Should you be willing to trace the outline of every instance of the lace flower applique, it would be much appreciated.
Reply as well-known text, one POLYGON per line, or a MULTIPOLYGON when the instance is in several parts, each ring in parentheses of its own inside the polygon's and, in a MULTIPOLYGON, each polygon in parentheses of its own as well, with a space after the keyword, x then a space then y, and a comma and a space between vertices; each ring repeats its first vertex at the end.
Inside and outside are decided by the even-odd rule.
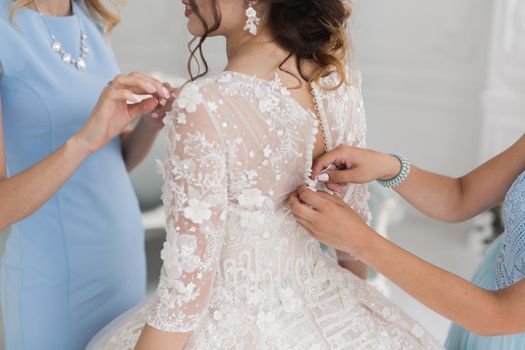
POLYGON ((184 109, 189 113, 193 113, 197 111, 197 106, 202 103, 203 99, 203 95, 201 94, 199 86, 193 83, 189 83, 184 89, 182 89, 180 94, 177 100, 177 105, 180 109, 184 109))
POLYGON ((170 277, 177 279, 181 278, 183 272, 190 273, 194 272, 201 264, 201 260, 198 256, 194 255, 197 247, 197 238, 193 235, 183 234, 177 237, 175 244, 165 240, 161 253, 161 257, 164 262, 164 265, 170 277))
POLYGON ((212 211, 210 209, 211 205, 205 201, 193 198, 189 200, 188 205, 184 210, 184 214, 185 218, 191 221, 196 224, 201 224, 210 219, 212 215, 212 211))

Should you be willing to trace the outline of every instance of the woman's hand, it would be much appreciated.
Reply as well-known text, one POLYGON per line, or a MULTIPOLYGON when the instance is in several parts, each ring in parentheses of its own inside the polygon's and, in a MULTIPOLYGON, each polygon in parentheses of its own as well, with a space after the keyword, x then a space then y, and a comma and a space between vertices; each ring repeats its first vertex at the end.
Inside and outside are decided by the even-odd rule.
POLYGON ((119 75, 113 80, 111 84, 105 87, 88 121, 75 137, 80 140, 88 148, 89 152, 94 152, 101 148, 114 138, 120 135, 126 126, 134 119, 139 116, 151 113, 155 110, 162 99, 167 100, 173 98, 169 90, 157 80, 139 73, 132 73, 125 75, 119 75), (138 95, 152 95, 144 100, 138 95))
POLYGON ((167 90, 171 96, 168 98, 161 98, 156 108, 150 113, 142 117, 142 121, 153 128, 159 130, 164 127, 163 119, 167 113, 172 111, 173 107, 174 100, 177 98, 178 90, 174 88, 168 83, 163 83, 163 85, 167 90))
MULTIPOLYGON (((319 157, 314 161, 312 178, 314 178, 325 169, 333 164, 337 169, 327 171, 328 179, 320 177, 319 180, 327 180, 328 185, 333 184, 344 184, 349 183, 362 184, 370 182, 378 179, 385 180, 391 179, 398 175, 401 169, 401 165, 398 159, 392 156, 370 150, 342 145, 319 157)), ((327 186, 332 189, 337 188, 337 186, 327 186)))
POLYGON ((312 192, 305 185, 296 192, 291 195, 289 199, 290 206, 299 223, 306 228, 313 237, 331 247, 347 253, 357 258, 359 258, 361 248, 372 235, 377 235, 362 219, 357 213, 339 198, 320 191, 318 192, 312 192))

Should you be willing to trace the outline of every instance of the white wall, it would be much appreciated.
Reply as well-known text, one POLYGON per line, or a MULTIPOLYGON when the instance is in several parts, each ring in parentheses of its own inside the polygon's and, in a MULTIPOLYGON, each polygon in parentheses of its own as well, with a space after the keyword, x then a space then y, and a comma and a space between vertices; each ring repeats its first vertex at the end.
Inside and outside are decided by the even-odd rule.
MULTIPOLYGON (((192 37, 186 29, 187 20, 184 16, 184 7, 180 1, 163 0, 151 1, 130 0, 122 10, 122 22, 115 30, 112 41, 115 52, 124 72, 135 70, 146 72, 160 71, 166 73, 185 77, 188 76, 186 65, 189 54, 187 44, 192 37)), ((210 47, 205 53, 211 66, 215 71, 220 70, 224 67, 225 59, 224 51, 221 39, 210 39, 210 47)))
POLYGON ((167 73, 183 73, 187 51, 185 47, 188 40, 188 35, 183 24, 186 20, 183 15, 183 7, 180 1, 159 0, 155 1, 130 0, 121 12, 122 22, 115 30, 112 41, 115 52, 124 72, 135 70, 147 72, 161 70, 167 73))
POLYGON ((454 175, 464 173, 478 162, 482 115, 481 108, 481 96, 485 86, 492 1, 460 0, 443 0, 438 2, 414 0, 363 0, 354 2, 353 36, 356 59, 364 74, 364 93, 368 108, 370 146, 386 151, 395 150, 405 153, 415 162, 432 170, 454 175))

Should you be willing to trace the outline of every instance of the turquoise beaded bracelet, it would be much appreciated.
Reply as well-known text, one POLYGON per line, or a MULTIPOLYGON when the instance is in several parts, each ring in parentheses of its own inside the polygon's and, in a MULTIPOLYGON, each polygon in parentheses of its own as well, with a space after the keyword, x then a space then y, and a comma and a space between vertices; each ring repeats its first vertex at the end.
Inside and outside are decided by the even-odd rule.
POLYGON ((398 175, 393 178, 389 180, 377 180, 380 185, 386 188, 394 188, 398 186, 404 182, 408 177, 411 169, 411 165, 409 161, 405 156, 396 153, 390 154, 395 157, 400 161, 401 165, 401 169, 398 175))

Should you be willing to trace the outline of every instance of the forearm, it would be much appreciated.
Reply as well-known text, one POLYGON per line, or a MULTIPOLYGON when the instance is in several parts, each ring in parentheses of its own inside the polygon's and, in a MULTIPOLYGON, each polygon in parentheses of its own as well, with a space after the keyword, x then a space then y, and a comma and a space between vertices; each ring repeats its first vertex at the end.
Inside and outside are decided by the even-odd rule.
POLYGON ((463 200, 463 189, 462 180, 436 174, 423 170, 413 165, 410 174, 406 181, 394 189, 406 200, 406 201, 419 211, 435 219, 448 222, 457 222, 465 220, 466 215, 462 206, 463 200))
POLYGON ((14 176, 0 181, 0 231, 6 228, 30 215, 37 210, 49 200, 63 185, 72 175, 85 158, 89 155, 88 147, 81 142, 77 137, 73 137, 67 143, 40 162, 24 171, 14 176))
POLYGON ((450 222, 458 222, 467 220, 501 203, 506 193, 519 174, 525 171, 525 135, 511 147, 502 153, 463 177, 456 179, 431 173, 413 166, 411 173, 405 182, 395 189, 398 193, 417 209, 429 216, 439 220, 450 222))
POLYGON ((350 254, 337 250, 337 259, 340 266, 350 271, 360 278, 366 280, 368 276, 368 267, 367 265, 351 256, 350 254))
POLYGON ((192 333, 175 333, 163 332, 152 327, 146 324, 139 339, 135 348, 135 350, 144 350, 163 349, 182 350, 185 346, 191 334, 192 333))
POLYGON ((374 233, 367 241, 367 245, 361 248, 358 258, 385 276, 419 301, 440 314, 475 333, 483 335, 492 335, 497 330, 502 318, 500 298, 493 292, 480 288, 465 280, 451 273, 437 267, 419 258, 380 236, 374 233))
POLYGON ((133 130, 122 136, 122 153, 128 172, 130 172, 142 162, 147 156, 151 150, 158 135, 161 129, 142 120, 139 121, 133 130))

